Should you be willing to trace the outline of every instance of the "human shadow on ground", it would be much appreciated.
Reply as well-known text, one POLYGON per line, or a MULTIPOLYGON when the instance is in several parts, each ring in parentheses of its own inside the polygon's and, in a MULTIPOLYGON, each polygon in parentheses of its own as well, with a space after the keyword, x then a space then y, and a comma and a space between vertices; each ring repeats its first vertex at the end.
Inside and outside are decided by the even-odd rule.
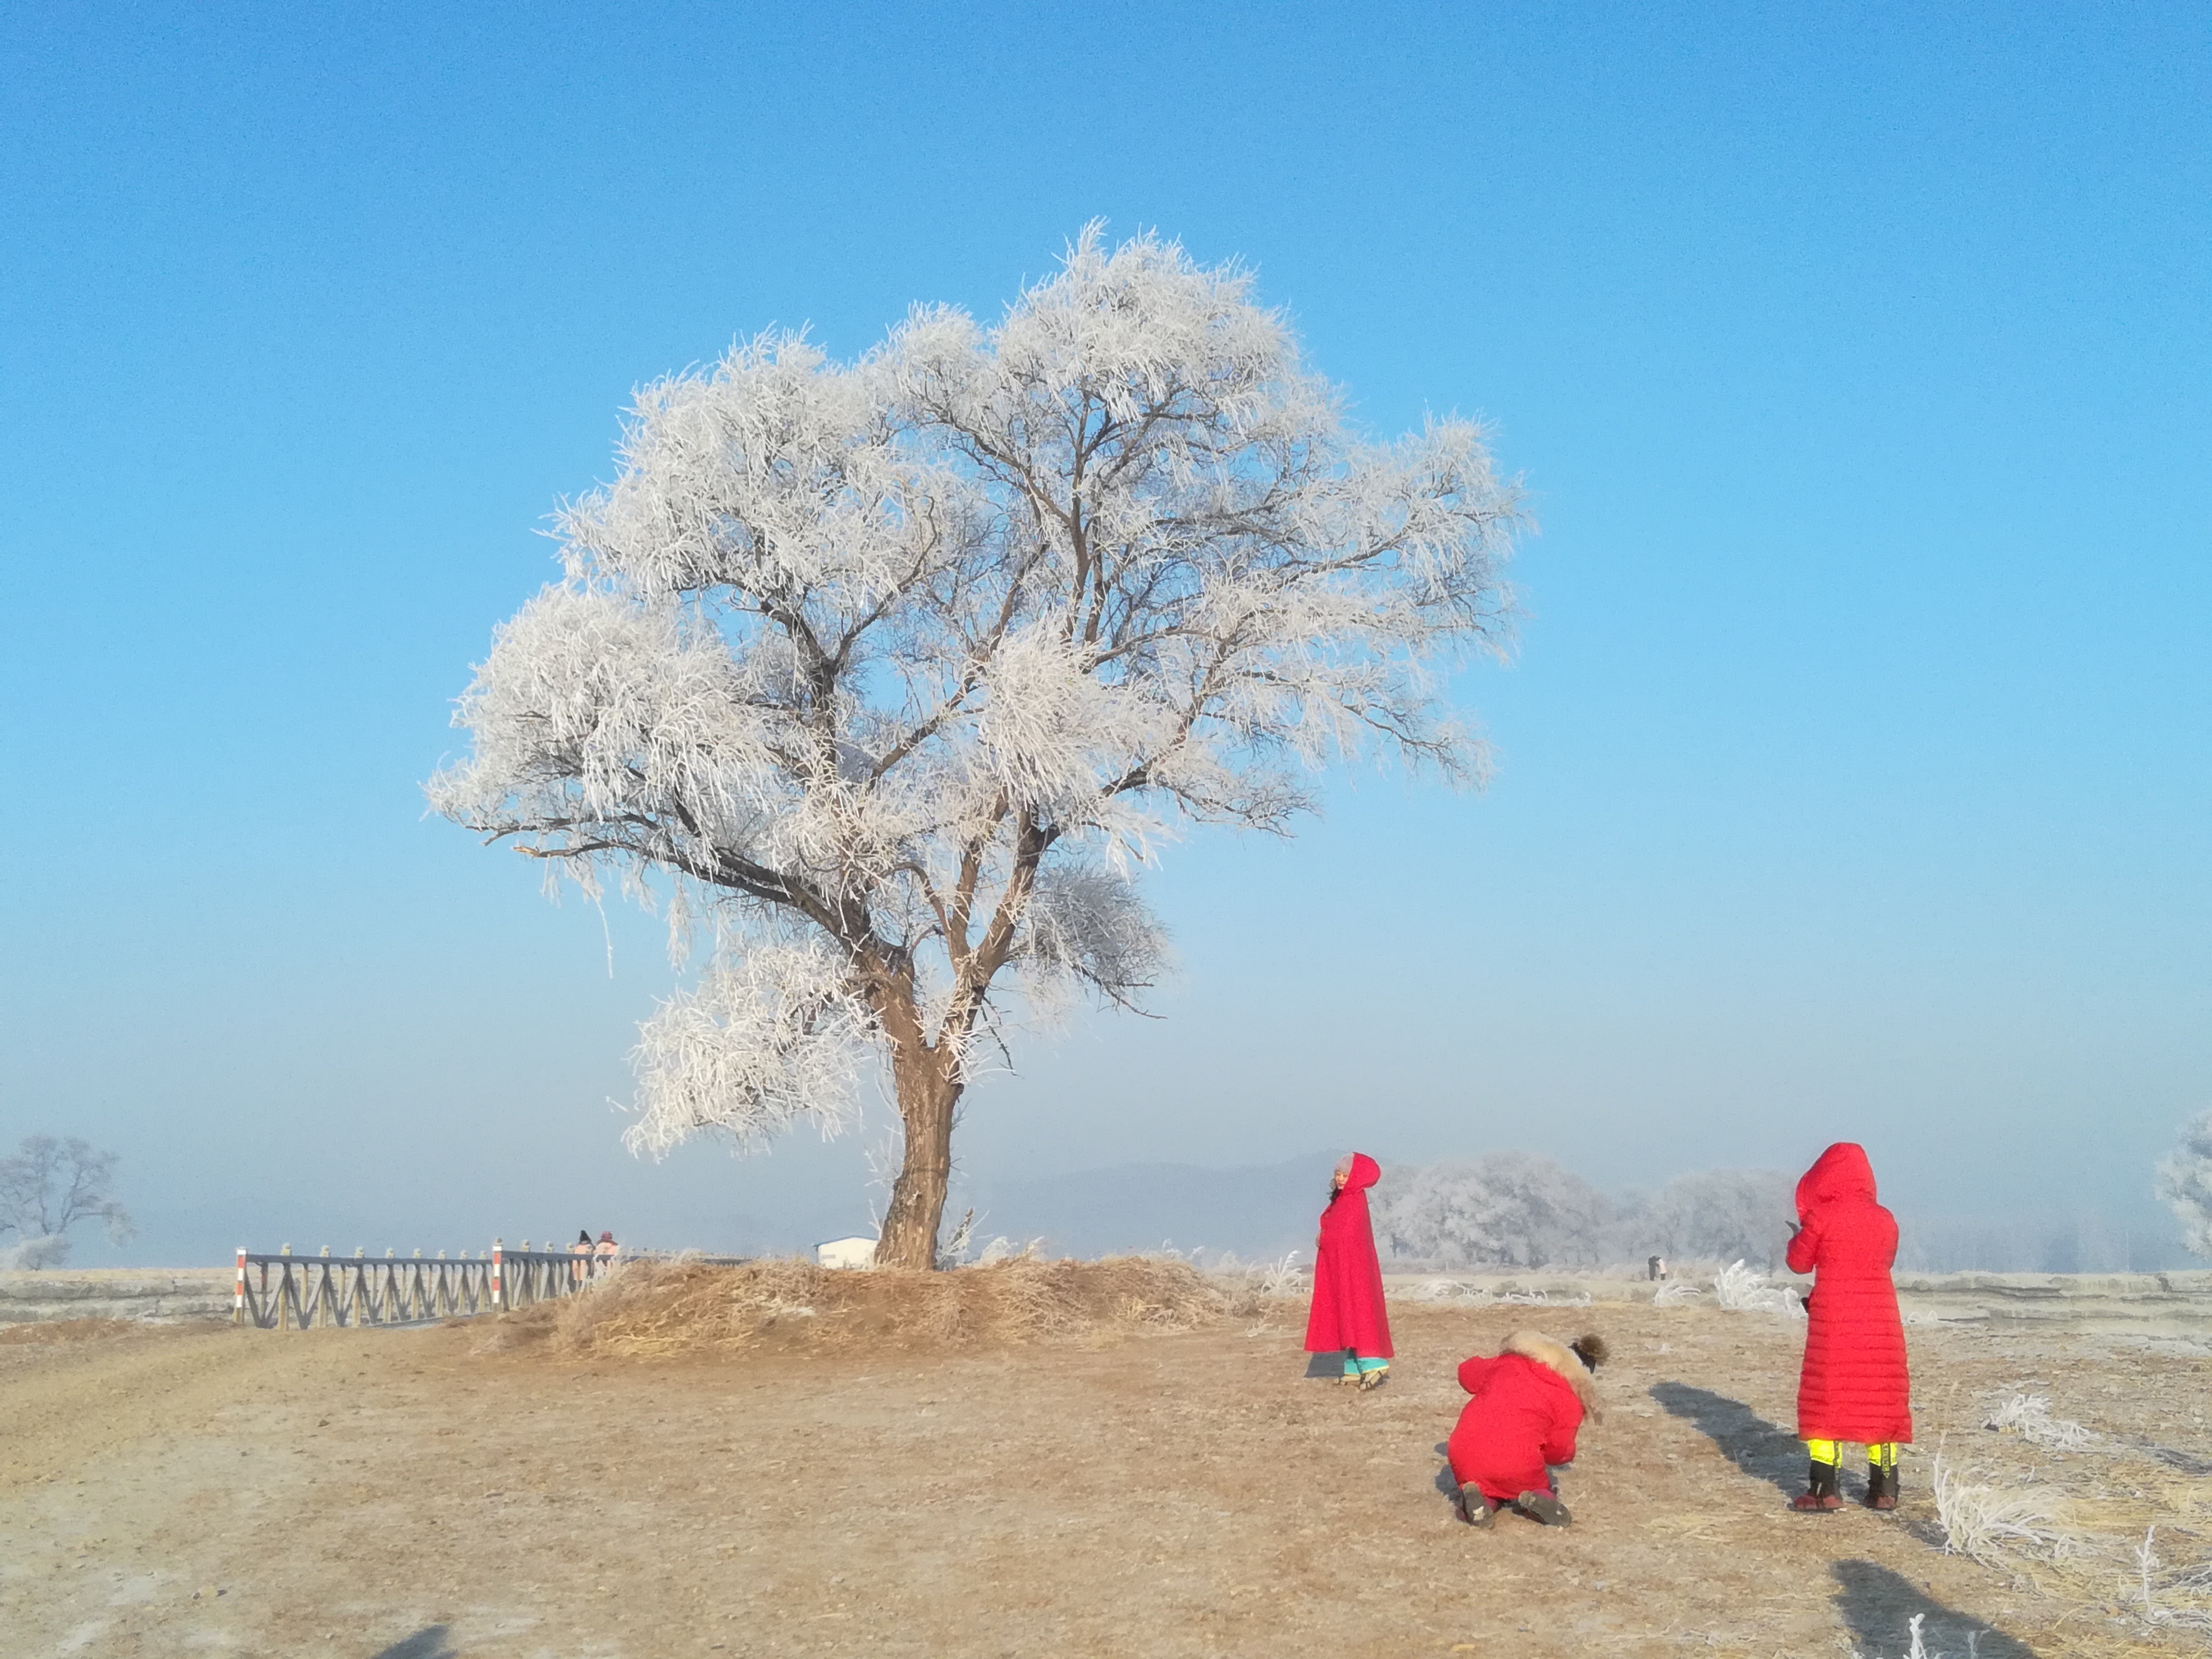
POLYGON ((1343 1351, 1336 1350, 1310 1353, 1304 1376, 1308 1378, 1340 1378, 1343 1374, 1343 1351))
POLYGON ((1687 1384, 1669 1381, 1653 1384, 1649 1394, 1668 1413, 1688 1421, 1711 1441, 1742 1473, 1767 1482, 1788 1497, 1803 1490, 1808 1457, 1804 1445, 1791 1431, 1764 1419, 1742 1402, 1687 1384))
POLYGON ((2033 1650, 2018 1639, 1928 1595, 1899 1573, 1864 1559, 1845 1559, 1831 1563, 1837 1607, 1851 1637, 1855 1650, 1870 1659, 1887 1659, 1912 1651, 1911 1620, 1920 1616, 1923 1651, 1969 1659, 2036 1659, 2033 1650))
POLYGON ((442 1624, 428 1626, 380 1650, 373 1659, 459 1659, 459 1650, 449 1644, 450 1627, 442 1624))
POLYGON ((1442 1462, 1436 1475, 1434 1483, 1437 1490, 1450 1502, 1456 1504, 1460 1488, 1449 1462, 1448 1443, 1437 1442, 1432 1449, 1442 1462))

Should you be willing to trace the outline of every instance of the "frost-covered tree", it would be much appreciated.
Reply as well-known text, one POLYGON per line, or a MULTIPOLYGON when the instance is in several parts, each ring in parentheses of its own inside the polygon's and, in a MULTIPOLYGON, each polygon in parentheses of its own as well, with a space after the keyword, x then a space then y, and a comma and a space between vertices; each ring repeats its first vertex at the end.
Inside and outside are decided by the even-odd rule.
POLYGON ((1777 1170, 1720 1170, 1674 1177, 1621 1224, 1622 1255, 1638 1256, 1654 1252, 1669 1257, 1712 1259, 1724 1263, 1740 1260, 1770 1268, 1781 1261, 1788 1240, 1788 1224, 1794 1217, 1794 1177, 1777 1170))
POLYGON ((1499 574, 1519 514, 1474 425, 1447 419, 1383 445, 1351 436, 1336 391, 1305 368, 1283 316, 1256 306, 1241 270, 1204 267, 1151 235, 1109 249, 1094 226, 992 326, 948 307, 919 309, 857 362, 833 362, 801 336, 765 336, 638 396, 612 483, 562 512, 565 573, 501 628, 458 711, 474 751, 432 781, 439 811, 598 890, 611 872, 641 896, 666 878, 678 938, 702 927, 703 970, 642 1026, 632 1147, 656 1152, 710 1128, 751 1144, 802 1119, 844 1125, 871 1047, 887 1065, 904 1137, 877 1259, 928 1266, 946 1191, 956 1104, 1010 1010, 1049 1008, 1079 994, 1133 1005, 1160 972, 1164 933, 1131 879, 1164 840, 1192 823, 1284 832, 1311 803, 1310 768, 1370 747, 1455 780, 1479 773, 1483 754, 1441 698, 1434 674, 1474 649, 1502 648, 1510 603, 1499 574))
POLYGON ((1426 1268, 1587 1267, 1601 1264, 1608 1251, 1612 1206, 1595 1188, 1551 1160, 1526 1153, 1504 1152, 1469 1162, 1393 1168, 1372 1195, 1372 1216, 1379 1251, 1396 1264, 1426 1268))
POLYGON ((112 1195, 112 1172, 118 1156, 94 1148, 82 1139, 39 1135, 25 1138, 15 1154, 0 1159, 0 1234, 15 1233, 16 1242, 0 1250, 8 1264, 33 1268, 58 1264, 69 1256, 70 1228, 94 1218, 103 1222, 112 1242, 122 1243, 136 1231, 125 1207, 112 1195))
POLYGON ((2184 1244, 2192 1254, 2212 1257, 2212 1110, 2207 1110, 2184 1124, 2177 1146, 2156 1166, 2154 1187, 2155 1195, 2171 1207, 2182 1226, 2184 1244))

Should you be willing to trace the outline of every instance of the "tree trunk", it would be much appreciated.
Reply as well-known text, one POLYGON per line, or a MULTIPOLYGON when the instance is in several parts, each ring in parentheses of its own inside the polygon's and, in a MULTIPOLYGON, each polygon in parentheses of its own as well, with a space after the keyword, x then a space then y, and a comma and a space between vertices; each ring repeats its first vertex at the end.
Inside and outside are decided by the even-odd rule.
POLYGON ((893 1076, 903 1129, 903 1158, 882 1226, 874 1261, 880 1267, 930 1269, 936 1266, 939 1232, 948 1190, 954 1110, 964 1086, 957 1076, 957 1060, 949 1043, 930 1048, 916 1042, 910 1048, 894 1041, 893 1076))

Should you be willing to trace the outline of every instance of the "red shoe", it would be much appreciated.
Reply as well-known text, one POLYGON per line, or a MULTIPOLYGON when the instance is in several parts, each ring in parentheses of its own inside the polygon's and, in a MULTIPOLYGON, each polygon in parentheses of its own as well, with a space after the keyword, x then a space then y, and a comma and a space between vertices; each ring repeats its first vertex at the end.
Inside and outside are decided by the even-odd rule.
POLYGON ((1895 1510, 1899 1498, 1899 1477, 1896 1468, 1875 1466, 1869 1468, 1869 1488, 1863 1504, 1869 1509, 1881 1511, 1895 1510))

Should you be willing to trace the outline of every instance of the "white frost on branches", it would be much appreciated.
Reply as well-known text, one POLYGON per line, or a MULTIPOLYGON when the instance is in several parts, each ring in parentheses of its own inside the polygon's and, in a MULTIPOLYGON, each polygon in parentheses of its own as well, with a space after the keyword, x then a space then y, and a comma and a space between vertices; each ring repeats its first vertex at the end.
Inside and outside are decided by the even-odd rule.
POLYGON ((2168 1205, 2182 1225, 2184 1244, 2192 1254, 2212 1257, 2212 1111, 2205 1111, 2185 1124, 2175 1148, 2155 1166, 2154 1194, 2168 1205))
MULTIPOLYGON (((993 325, 948 308, 920 308, 858 362, 836 363, 801 335, 767 335, 638 394, 612 483, 561 513, 565 574, 501 629, 456 714, 472 750, 429 786, 435 809, 599 893, 610 876, 641 902, 667 896, 678 957, 698 924, 712 947, 700 981, 645 1024, 633 1145, 656 1152, 708 1127, 753 1142, 802 1119, 844 1124, 867 1045, 889 1056, 902 1113, 942 1123, 1010 985, 1033 1013, 1082 996, 1133 1005, 1161 974, 1166 944, 1135 883, 1162 843, 1196 823, 1282 831, 1313 804, 1312 769, 1364 751, 1462 781, 1481 775, 1485 752, 1439 696, 1439 677, 1470 653, 1504 648, 1510 600, 1499 573, 1521 514, 1474 425, 1449 419, 1380 446, 1349 434, 1336 390, 1305 368, 1283 316, 1254 304, 1245 271, 1200 266, 1154 235, 1109 247, 1094 226, 993 325)), ((908 1158, 939 1156, 910 1133, 908 1158)))
POLYGON ((135 1225, 125 1206, 112 1196, 112 1186, 118 1154, 97 1150, 82 1139, 34 1135, 24 1139, 15 1154, 0 1158, 0 1236, 15 1233, 15 1243, 0 1247, 0 1268, 28 1270, 62 1264, 70 1254, 70 1229, 87 1220, 100 1219, 112 1242, 120 1243, 135 1234, 135 1225))
POLYGON ((1771 1285, 1764 1273, 1750 1268, 1743 1260, 1738 1260, 1720 1269, 1714 1278, 1713 1292, 1717 1305, 1726 1310, 1775 1313, 1788 1318, 1805 1318, 1803 1305, 1794 1286, 1771 1285))
POLYGON ((1755 1170, 1719 1170, 1684 1175, 1668 1182, 1642 1210, 1632 1210, 1621 1225, 1624 1255, 1657 1254, 1674 1261, 1711 1260, 1723 1263, 1741 1259, 1772 1269, 1782 1262, 1787 1242, 1787 1221, 1794 1212, 1794 1179, 1782 1172, 1755 1170))
POLYGON ((866 1032, 845 988, 844 964, 830 951, 814 941, 761 941, 738 957, 711 964, 696 988, 665 1001, 642 1025, 634 1060, 646 1110, 623 1137, 631 1148, 661 1154, 703 1128, 723 1128, 757 1142, 811 1115, 828 1135, 846 1127, 866 1032), (739 1121, 727 1119, 727 1102, 747 1101, 750 1109, 739 1121))
POLYGON ((2096 1443, 2097 1435, 2077 1421, 2054 1418, 2051 1413, 2049 1396, 2015 1389, 2009 1392, 1997 1402, 1984 1426, 1991 1431, 2019 1434, 2033 1443, 2050 1450, 2077 1451, 2096 1443))
POLYGON ((1526 1268, 1596 1266, 1607 1258, 1610 1206, 1595 1188, 1549 1159, 1519 1152, 1502 1152, 1467 1163, 1400 1168, 1376 1190, 1372 1201, 1376 1237, 1382 1253, 1396 1266, 1443 1270, 1482 1267, 1526 1268))

